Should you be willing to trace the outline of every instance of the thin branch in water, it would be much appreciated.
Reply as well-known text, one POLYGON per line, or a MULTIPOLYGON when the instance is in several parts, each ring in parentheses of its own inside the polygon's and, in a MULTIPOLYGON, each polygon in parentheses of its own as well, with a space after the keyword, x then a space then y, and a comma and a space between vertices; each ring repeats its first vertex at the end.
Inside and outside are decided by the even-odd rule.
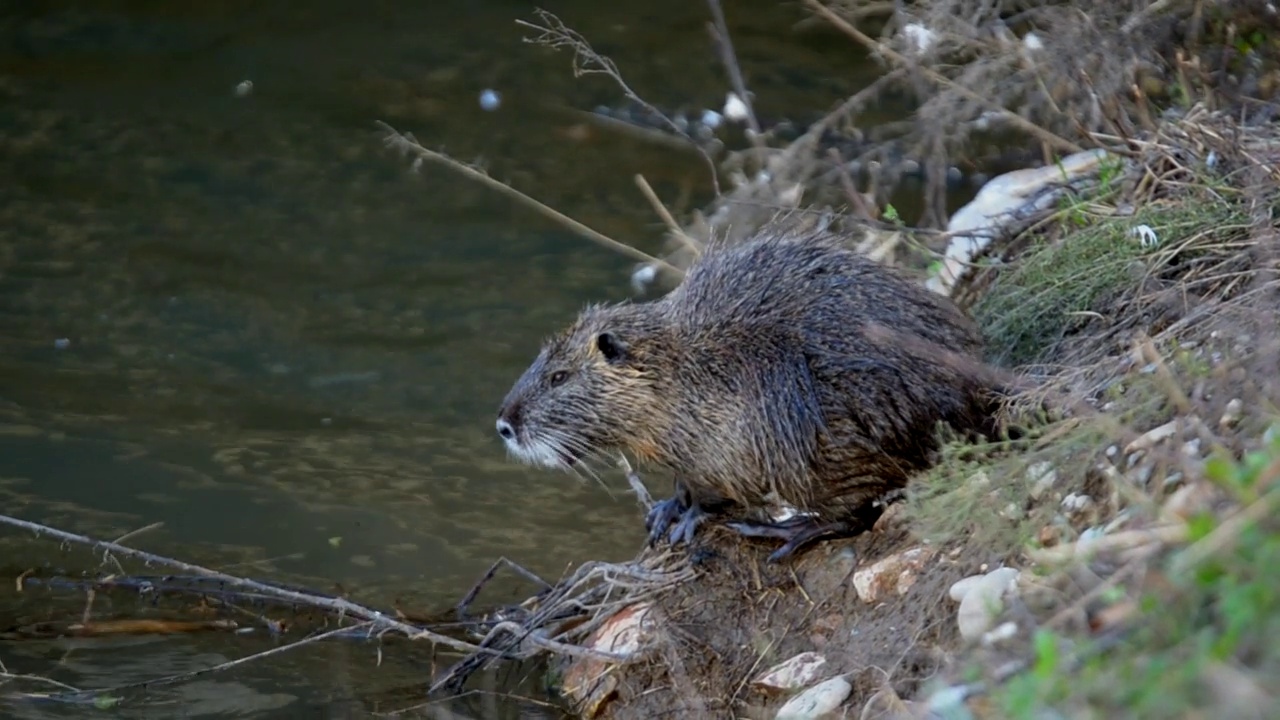
POLYGON ((177 683, 232 668, 256 660, 288 651, 341 634, 367 627, 371 632, 378 623, 374 621, 365 621, 352 626, 346 626, 303 638, 291 643, 206 668, 100 689, 93 689, 55 693, 48 697, 53 698, 68 698, 76 696, 98 697, 133 689, 150 688, 177 683))
POLYGON ((480 170, 435 151, 429 150, 416 141, 411 134, 402 134, 385 122, 376 121, 377 125, 385 131, 384 144, 403 153, 416 155, 420 160, 430 160, 441 164, 506 195, 515 199, 543 215, 564 225, 586 238, 643 262, 654 263, 683 276, 683 271, 638 249, 608 237, 525 194, 493 178, 480 170))
POLYGON ((54 686, 70 692, 80 692, 80 690, 70 685, 45 677, 33 675, 11 673, 1 659, 0 661, 0 687, 16 681, 20 681, 40 683, 54 686))
POLYGON ((250 589, 271 597, 325 609, 372 623, 382 628, 401 632, 413 639, 425 639, 464 652, 476 652, 481 650, 474 645, 396 620, 384 613, 340 598, 324 597, 282 588, 254 580, 234 576, 189 563, 72 533, 5 515, 0 515, 0 523, 28 530, 67 542, 85 545, 97 550, 106 550, 152 564, 174 567, 185 572, 217 579, 230 586, 250 589))
POLYGON ((506 567, 528 580, 538 585, 543 589, 550 589, 552 586, 540 577, 522 566, 504 557, 499 557, 473 586, 469 592, 460 600, 456 607, 456 614, 459 619, 465 619, 468 608, 485 586, 496 574, 501 567, 506 567))
MULTIPOLYGON (((136 529, 126 533, 114 539, 113 542, 118 544, 131 537, 133 537, 163 526, 164 522, 155 522, 141 528, 136 529)), ((111 555, 110 551, 103 551, 103 563, 109 561, 115 564, 117 570, 121 575, 126 574, 124 569, 120 563, 111 555)), ((86 622, 87 618, 88 609, 86 609, 86 622)))
POLYGON ((676 135, 683 138, 698 150, 709 170, 714 192, 718 197, 721 193, 716 163, 706 150, 672 120, 638 95, 625 81, 615 63, 609 58, 599 54, 581 34, 569 28, 555 15, 541 8, 535 8, 534 12, 543 25, 517 19, 516 24, 541 32, 535 38, 526 38, 525 42, 542 45, 557 50, 567 47, 573 51, 573 69, 575 78, 590 74, 603 74, 612 78, 627 98, 661 120, 666 127, 676 135))

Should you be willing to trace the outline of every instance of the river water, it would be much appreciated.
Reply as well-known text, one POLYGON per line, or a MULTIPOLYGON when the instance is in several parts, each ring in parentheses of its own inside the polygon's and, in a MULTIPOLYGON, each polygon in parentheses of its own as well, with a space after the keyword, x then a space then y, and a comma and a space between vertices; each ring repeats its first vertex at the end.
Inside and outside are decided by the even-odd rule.
MULTIPOLYGON (((705 203, 709 189, 698 158, 590 129, 563 110, 620 101, 616 87, 600 77, 573 79, 569 56, 522 42, 535 5, 507 0, 226 1, 215 3, 23 0, 0 9, 0 479, 0 506, 7 515, 108 539, 161 522, 126 543, 243 575, 345 591, 358 601, 431 610, 451 606, 496 557, 506 556, 552 579, 582 560, 628 558, 642 540, 642 520, 617 475, 600 486, 509 462, 492 428, 496 405, 546 335, 566 322, 585 302, 626 298, 631 263, 443 167, 418 168, 382 148, 374 122, 380 119, 489 172, 600 231, 653 252, 661 225, 631 180, 638 171, 678 210, 705 203), (501 93, 498 109, 485 111, 477 98, 489 87, 501 93)), ((368 645, 341 641, 298 650, 146 693, 131 691, 107 714, 120 717, 352 717, 411 704, 431 671, 420 651, 368 645)), ((660 105, 720 104, 727 86, 707 42, 705 5, 668 0, 626 5, 567 0, 543 3, 617 62, 636 91, 660 105)), ((787 33, 800 16, 792 5, 763 0, 728 7, 738 53, 763 111, 822 110, 865 84, 874 72, 841 37, 787 33)), ((82 688, 102 688, 200 668, 272 647, 268 639, 207 634, 121 639, 0 640, 6 673, 39 675, 82 688)), ((17 591, 12 579, 33 566, 94 570, 100 556, 0 527, 0 629, 41 620, 72 620, 85 609, 84 593, 17 591)), ((484 693, 448 705, 462 716, 554 716, 553 710, 484 693)), ((2 705, 11 718, 103 716, 101 708, 26 700, 2 705)), ((94 617, 130 611, 99 598, 94 617)), ((21 682, 0 690, 52 691, 53 686, 21 682)))

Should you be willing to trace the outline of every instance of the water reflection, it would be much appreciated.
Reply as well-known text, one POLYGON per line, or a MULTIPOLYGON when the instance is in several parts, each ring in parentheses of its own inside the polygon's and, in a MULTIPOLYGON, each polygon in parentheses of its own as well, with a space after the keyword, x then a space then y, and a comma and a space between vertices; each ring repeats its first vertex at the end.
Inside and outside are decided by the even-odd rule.
MULTIPOLYGON (((165 525, 136 540, 152 551, 266 577, 345 587, 367 603, 408 597, 423 607, 451 603, 497 555, 507 555, 551 577, 585 558, 624 558, 640 540, 640 519, 627 495, 509 463, 492 432, 492 410, 544 336, 588 300, 623 298, 630 261, 577 239, 486 189, 437 168, 417 173, 382 149, 372 122, 380 118, 536 194, 541 200, 615 237, 653 248, 659 224, 630 180, 639 171, 667 198, 704 185, 698 159, 614 138, 569 133, 562 106, 588 107, 617 98, 612 85, 573 80, 568 58, 522 44, 514 18, 528 17, 534 5, 518 2, 206 3, 56 2, 9 4, 0 19, 0 339, 0 501, 5 513, 109 538, 158 521, 165 525), (484 112, 477 97, 488 86, 503 92, 499 111, 484 112)), ((633 87, 664 103, 722 98, 721 73, 710 60, 701 5, 662 0, 640 8, 567 1, 547 4, 625 67, 633 87)), ((186 716, 257 715, 322 700, 361 673, 376 673, 370 648, 342 646, 298 653, 286 662, 170 689, 186 716), (331 656, 346 653, 346 671, 332 671, 331 656)), ((16 643, 0 646, 0 659, 15 668, 87 687, 119 684, 237 656, 254 648, 240 638, 198 638, 77 643, 16 643)), ((795 10, 760 1, 735 11, 736 44, 764 102, 825 106, 857 84, 824 71, 834 51, 815 42, 779 69, 777 29, 795 10)), ((2 533, 8 571, 47 560, 86 566, 91 557, 2 533)), ((76 713, 76 708, 32 705, 10 710, 26 718, 76 713)), ((425 670, 410 663, 393 681, 417 688, 425 670)), ((9 593, 1 606, 25 618, 25 598, 9 593)))

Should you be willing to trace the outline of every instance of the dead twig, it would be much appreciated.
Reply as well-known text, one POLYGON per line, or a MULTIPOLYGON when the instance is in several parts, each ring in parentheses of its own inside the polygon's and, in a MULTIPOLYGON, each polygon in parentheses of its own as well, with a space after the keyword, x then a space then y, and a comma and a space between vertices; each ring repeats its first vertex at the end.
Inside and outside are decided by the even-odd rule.
MULTIPOLYGON (((1019 115, 995 103, 978 93, 923 65, 919 65, 918 69, 931 79, 1000 114, 1006 121, 1054 147, 1069 154, 1083 151, 1082 147, 1023 118, 1019 115)), ((917 67, 906 58, 890 48, 868 36, 817 0, 803 0, 807 6, 830 22, 838 29, 873 52, 881 54, 903 67, 917 67)))
POLYGON ((285 652, 341 634, 368 627, 371 637, 378 622, 366 621, 355 625, 338 628, 304 638, 288 644, 209 667, 137 682, 114 686, 109 688, 68 691, 43 696, 52 699, 69 699, 75 697, 99 697, 134 689, 148 689, 181 682, 239 666, 249 662, 285 652))
POLYGON ((513 198, 573 230, 584 237, 643 262, 656 263, 682 276, 682 271, 633 247, 610 238, 548 206, 475 168, 440 153, 425 148, 409 133, 401 133, 385 122, 377 121, 377 125, 385 131, 384 143, 389 147, 399 150, 403 154, 414 154, 421 160, 429 160, 439 163, 506 195, 513 198))
POLYGON ((696 255, 700 252, 700 245, 681 228, 644 177, 640 174, 635 174, 635 180, 636 184, 667 227, 670 233, 696 255))
POLYGON ((505 557, 499 557, 473 586, 469 592, 462 598, 456 606, 456 613, 459 619, 464 619, 469 607, 487 583, 493 579, 500 568, 507 567, 518 574, 545 589, 553 587, 539 576, 505 557))
POLYGON ((371 623, 383 630, 393 630, 403 633, 413 639, 424 639, 464 652, 476 652, 481 650, 474 645, 396 620, 381 612, 340 598, 324 597, 282 588, 254 580, 234 576, 189 563, 127 547, 108 541, 103 541, 0 514, 0 523, 20 528, 67 542, 85 545, 97 550, 106 550, 146 562, 176 568, 185 572, 217 579, 231 586, 250 589, 267 596, 329 610, 341 616, 348 616, 371 623))
POLYGON ((623 78, 615 63, 609 58, 599 54, 581 34, 569 28, 555 15, 541 8, 533 10, 543 25, 517 19, 516 24, 539 31, 541 34, 533 38, 526 38, 525 42, 540 44, 552 49, 569 48, 574 52, 573 64, 574 76, 579 77, 588 74, 603 74, 613 79, 628 99, 641 106, 655 117, 659 118, 668 129, 676 135, 683 138, 701 154, 709 170, 714 192, 717 196, 721 193, 716 163, 706 150, 668 117, 638 95, 623 78))
POLYGON ((750 130, 749 138, 759 155, 759 160, 763 162, 766 149, 762 135, 762 130, 759 123, 736 56, 720 0, 707 0, 713 17, 708 29, 720 52, 722 60, 735 93, 746 109, 746 119, 750 130))
POLYGON ((70 692, 81 692, 78 688, 52 679, 34 675, 11 673, 1 659, 0 662, 0 688, 14 682, 31 682, 44 684, 54 686, 70 692))

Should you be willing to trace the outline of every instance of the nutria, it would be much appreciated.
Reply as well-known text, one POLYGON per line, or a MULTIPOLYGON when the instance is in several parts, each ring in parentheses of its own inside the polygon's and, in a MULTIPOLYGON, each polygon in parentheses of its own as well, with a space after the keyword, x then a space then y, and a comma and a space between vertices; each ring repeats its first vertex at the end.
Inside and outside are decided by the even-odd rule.
POLYGON ((646 520, 651 544, 671 528, 670 541, 689 543, 707 514, 738 514, 728 525, 744 535, 782 538, 787 541, 769 558, 776 562, 818 537, 855 535, 869 528, 883 509, 879 501, 932 463, 939 445, 939 422, 966 434, 991 436, 993 399, 980 375, 923 348, 933 347, 980 363, 980 337, 974 325, 953 303, 892 269, 856 253, 826 230, 801 230, 777 220, 745 242, 711 242, 674 290, 654 301, 588 306, 571 326, 548 341, 502 402, 496 426, 510 453, 525 463, 568 470, 595 453, 627 451, 641 463, 667 467, 676 476, 674 496, 655 505, 646 520), (759 511, 780 500, 798 511, 789 521, 760 518, 759 511))

